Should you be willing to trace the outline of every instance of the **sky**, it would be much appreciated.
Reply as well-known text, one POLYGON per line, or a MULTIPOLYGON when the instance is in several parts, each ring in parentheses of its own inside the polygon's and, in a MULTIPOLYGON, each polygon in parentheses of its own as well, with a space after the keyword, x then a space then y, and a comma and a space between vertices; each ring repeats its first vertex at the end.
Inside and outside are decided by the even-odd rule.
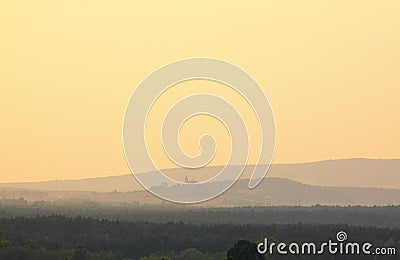
MULTIPOLYGON (((0 143, 1 147, 0 182, 28 181, 56 179, 72 179, 123 174, 129 172, 122 145, 122 120, 129 97, 144 77, 159 67, 176 60, 192 57, 211 57, 226 60, 241 67, 255 78, 268 97, 276 119, 276 148, 273 163, 292 163, 345 158, 400 158, 400 33, 400 1, 254 1, 250 3, 243 1, 110 1, 100 0, 74 1, 16 0, 0 2, 0 54, 1 128, 0 143)), ((218 153, 211 165, 223 164, 228 152, 229 139, 223 126, 209 118, 198 118, 182 129, 181 143, 187 154, 196 154, 198 136, 205 131, 211 131, 218 140, 218 153)), ((241 109, 254 133, 250 138, 256 150, 258 134, 253 116, 241 99, 228 89, 216 88, 212 82, 189 82, 187 88, 179 86, 165 97, 158 106, 161 112, 173 99, 201 89, 224 95, 241 109)), ((171 167, 160 147, 158 128, 161 113, 153 112, 154 127, 147 134, 151 150, 160 167, 165 168, 171 167)), ((255 159, 253 150, 248 163, 253 163, 255 159)))

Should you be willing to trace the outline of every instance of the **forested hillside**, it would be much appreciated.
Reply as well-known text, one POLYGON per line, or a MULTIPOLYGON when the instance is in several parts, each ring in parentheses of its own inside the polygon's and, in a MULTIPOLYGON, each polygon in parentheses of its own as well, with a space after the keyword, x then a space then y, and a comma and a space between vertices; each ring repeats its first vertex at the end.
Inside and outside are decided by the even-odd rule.
POLYGON ((195 255, 206 253, 211 259, 221 257, 239 240, 256 241, 261 241, 266 237, 275 241, 290 242, 294 241, 301 242, 313 241, 319 243, 335 238, 337 232, 342 230, 346 231, 351 241, 369 242, 376 246, 387 246, 400 247, 400 229, 395 229, 368 227, 357 227, 345 225, 272 224, 268 225, 258 224, 245 224, 241 225, 225 224, 210 224, 158 223, 119 221, 112 221, 78 217, 72 218, 61 216, 53 216, 29 218, 20 217, 0 220, 0 229, 2 233, 0 256, 4 259, 8 256, 19 254, 31 255, 29 259, 60 259, 64 257, 72 259, 122 259, 126 258, 137 259, 154 254, 159 256, 171 254, 171 252, 183 252, 191 248, 195 255))

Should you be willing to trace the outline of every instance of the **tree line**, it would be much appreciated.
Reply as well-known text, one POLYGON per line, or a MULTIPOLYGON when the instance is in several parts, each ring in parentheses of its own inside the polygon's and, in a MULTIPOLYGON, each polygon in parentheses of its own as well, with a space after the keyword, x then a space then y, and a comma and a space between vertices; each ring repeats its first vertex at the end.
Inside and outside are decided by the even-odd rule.
POLYGON ((199 224, 246 224, 250 223, 257 224, 294 224, 298 223, 311 224, 346 224, 360 226, 391 227, 395 227, 400 228, 400 206, 376 206, 372 207, 356 206, 341 207, 316 205, 311 207, 291 206, 249 207, 225 208, 210 208, 176 205, 177 204, 154 205, 143 205, 122 203, 115 205, 108 205, 95 203, 90 201, 61 202, 39 202, 31 203, 23 202, 23 200, 11 201, 0 200, 0 217, 10 218, 19 216, 30 217, 34 217, 37 215, 62 215, 72 217, 80 216, 101 219, 128 221, 137 221, 135 222, 148 221, 154 223, 179 222, 199 224))
POLYGON ((317 243, 335 239, 336 233, 341 230, 345 230, 352 241, 368 241, 377 246, 391 245, 400 248, 400 228, 385 228, 354 226, 343 224, 336 225, 306 224, 198 224, 178 222, 160 223, 138 222, 115 220, 95 219, 88 217, 70 217, 56 215, 48 216, 1 218, 0 223, 1 236, 0 251, 0 259, 27 259, 29 258, 13 258, 19 255, 30 255, 29 259, 161 259, 183 259, 189 255, 193 259, 222 259, 230 257, 229 253, 248 251, 240 248, 251 245, 267 237, 271 240, 289 242, 293 241, 300 242, 312 241, 317 243), (235 250, 235 245, 240 241, 246 241, 239 246, 239 250, 235 250))

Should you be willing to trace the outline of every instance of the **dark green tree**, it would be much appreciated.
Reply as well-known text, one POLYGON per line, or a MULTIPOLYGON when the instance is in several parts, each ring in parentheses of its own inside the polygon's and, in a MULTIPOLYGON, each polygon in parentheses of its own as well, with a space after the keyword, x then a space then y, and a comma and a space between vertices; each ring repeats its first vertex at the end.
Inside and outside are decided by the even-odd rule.
POLYGON ((74 251, 72 258, 72 260, 84 260, 88 259, 86 257, 86 251, 83 246, 84 245, 79 244, 75 250, 74 251))
POLYGON ((257 245, 247 240, 238 240, 227 252, 227 259, 230 260, 259 260, 263 259, 263 256, 258 253, 257 250, 257 245))

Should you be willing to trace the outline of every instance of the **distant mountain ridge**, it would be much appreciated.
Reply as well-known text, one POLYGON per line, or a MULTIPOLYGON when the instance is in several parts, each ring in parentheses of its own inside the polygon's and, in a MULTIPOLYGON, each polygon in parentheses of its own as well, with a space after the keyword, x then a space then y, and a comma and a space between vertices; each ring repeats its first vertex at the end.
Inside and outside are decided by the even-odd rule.
MULTIPOLYGON (((323 205, 337 205, 341 206, 356 205, 372 206, 377 205, 381 206, 388 205, 400 205, 400 189, 366 188, 334 187, 324 187, 304 184, 283 178, 267 177, 260 185, 250 191, 247 186, 248 180, 246 179, 240 180, 226 192, 219 196, 209 201, 192 206, 219 207, 258 206, 309 206, 318 204, 323 205)), ((68 205, 69 203, 83 205, 91 205, 95 203, 110 205, 124 205, 155 204, 166 203, 164 201, 146 191, 122 192, 64 191, 44 191, 28 189, 14 188, 4 188, 0 187, 0 205, 7 205, 33 203, 41 203, 46 201, 53 202, 57 205, 68 205)), ((179 188, 172 186, 170 187, 159 187, 163 189, 170 189, 174 192, 179 192, 179 188)))
MULTIPOLYGON (((395 159, 391 160, 383 159, 345 159, 341 160, 333 160, 295 164, 272 164, 266 177, 274 177, 285 178, 307 184, 321 186, 344 187, 365 187, 388 188, 400 189, 400 160, 395 159)), ((126 175, 103 177, 74 180, 59 180, 36 182, 4 183, 0 183, 0 187, 4 187, 30 189, 48 191, 91 191, 100 192, 121 191, 125 192, 132 191, 143 190, 143 188, 137 181, 131 173, 126 175)), ((195 173, 186 169, 167 169, 164 173, 173 178, 182 181, 188 175, 189 179, 202 180, 207 179, 215 175, 222 167, 217 166, 215 167, 206 167, 195 173)), ((248 179, 251 175, 253 166, 246 167, 241 179, 248 179)))

